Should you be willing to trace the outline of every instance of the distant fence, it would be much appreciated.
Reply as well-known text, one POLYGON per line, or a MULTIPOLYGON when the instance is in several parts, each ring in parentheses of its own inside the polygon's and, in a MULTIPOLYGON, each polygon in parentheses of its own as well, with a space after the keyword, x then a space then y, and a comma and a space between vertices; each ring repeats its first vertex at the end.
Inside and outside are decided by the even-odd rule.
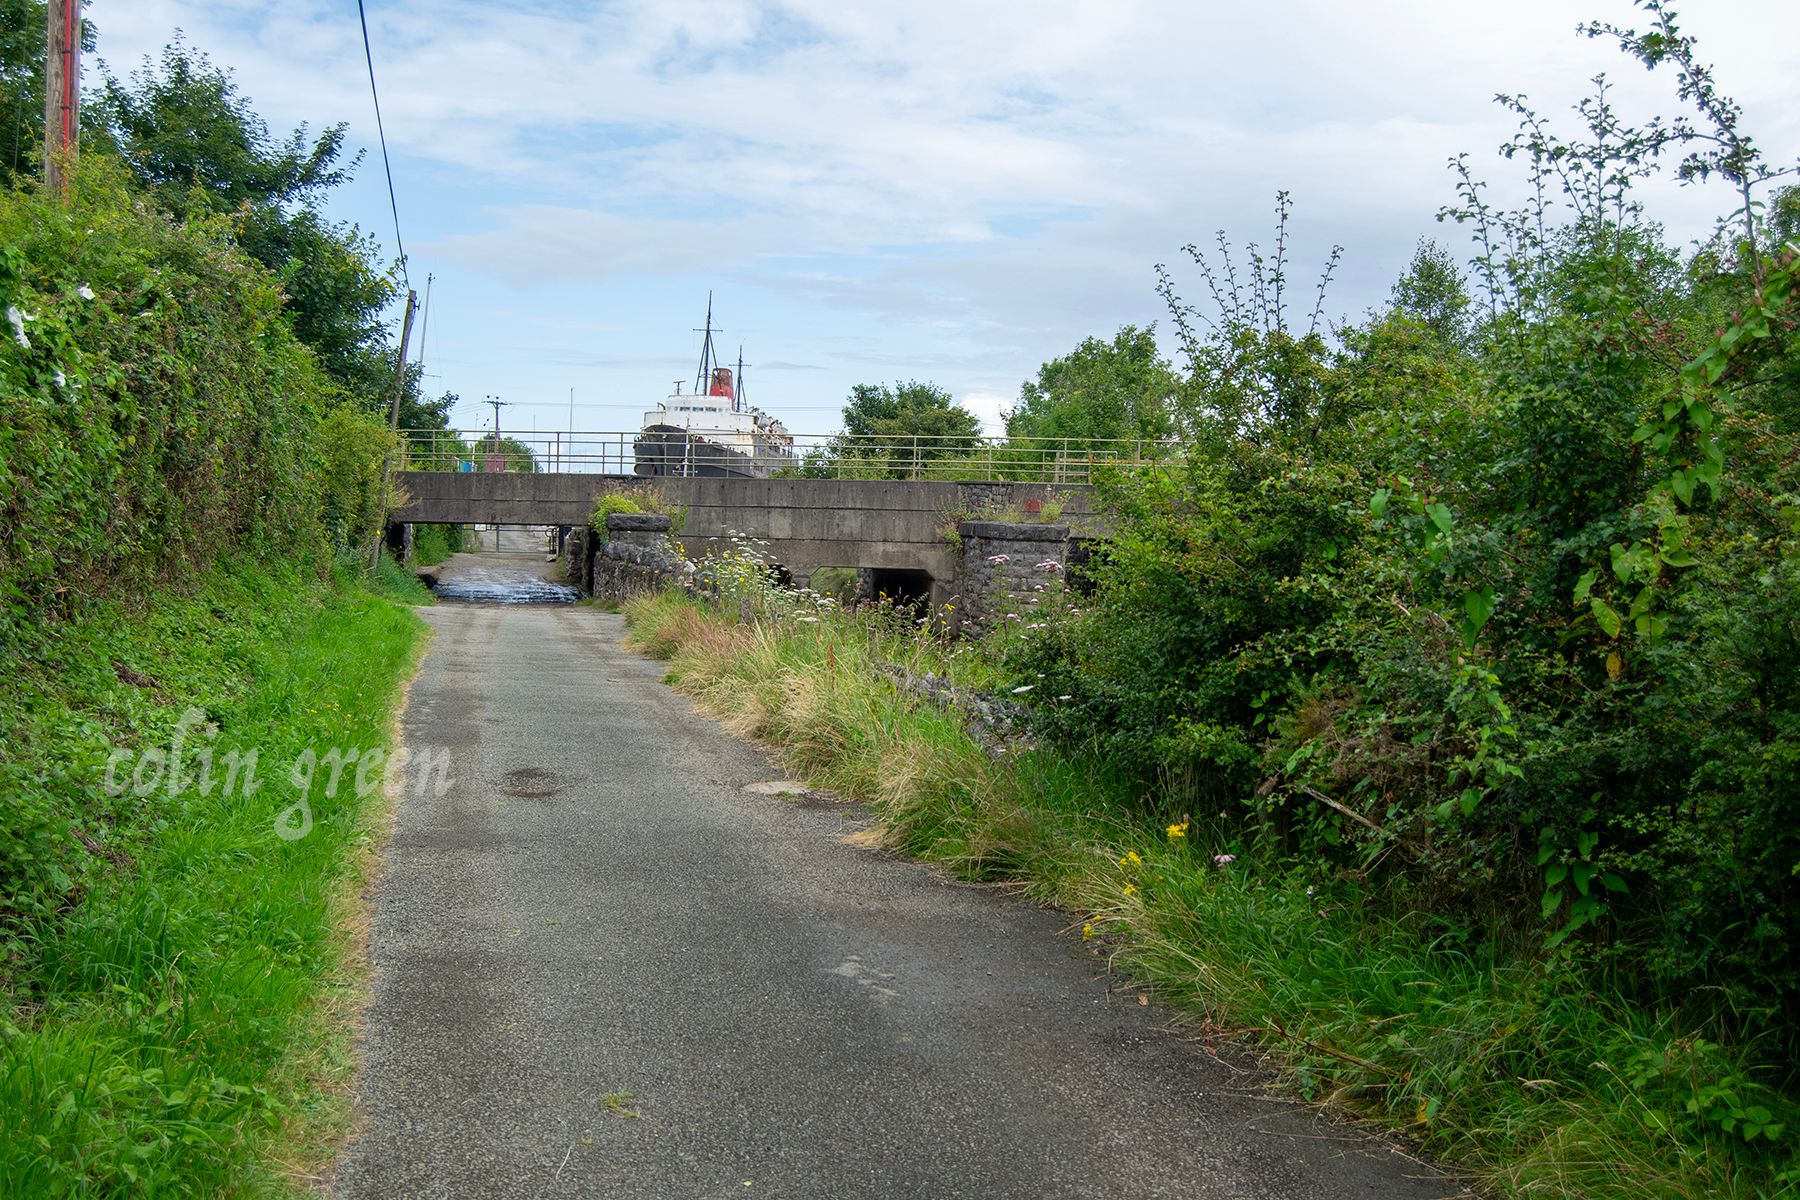
POLYGON ((641 443, 637 432, 506 433, 497 447, 492 435, 468 437, 444 430, 401 431, 407 443, 407 467, 412 470, 484 472, 517 471, 684 477, 739 473, 762 476, 849 479, 1008 480, 1049 483, 1090 483, 1097 468, 1140 466, 1165 461, 1176 453, 1173 442, 1145 439, 979 438, 920 435, 792 435, 791 451, 722 452, 710 443, 686 444, 681 438, 641 443))

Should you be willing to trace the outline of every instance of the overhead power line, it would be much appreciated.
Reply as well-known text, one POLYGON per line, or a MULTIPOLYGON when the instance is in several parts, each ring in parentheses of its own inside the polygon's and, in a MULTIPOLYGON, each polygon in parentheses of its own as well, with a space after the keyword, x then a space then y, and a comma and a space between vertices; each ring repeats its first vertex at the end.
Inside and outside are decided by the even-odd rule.
POLYGON ((407 271, 406 256, 400 230, 396 195, 381 113, 363 0, 358 0, 358 11, 378 131, 378 137, 381 149, 396 237, 396 244, 403 276, 410 291, 410 278, 407 271))

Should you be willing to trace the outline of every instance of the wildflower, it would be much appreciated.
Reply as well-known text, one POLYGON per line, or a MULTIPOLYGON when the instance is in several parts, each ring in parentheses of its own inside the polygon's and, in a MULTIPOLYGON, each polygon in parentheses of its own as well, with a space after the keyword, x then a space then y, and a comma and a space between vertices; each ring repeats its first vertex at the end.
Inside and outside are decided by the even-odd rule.
POLYGON ((24 321, 34 319, 32 315, 25 313, 15 306, 9 305, 6 310, 6 317, 12 328, 15 340, 22 348, 30 349, 31 345, 24 331, 24 321))
POLYGON ((1011 693, 1017 695, 1032 691, 1036 685, 1028 684, 1013 688, 1011 693))
POLYGON ((1051 559, 1047 559, 1036 564, 1035 569, 1048 573, 1055 574, 1063 571, 1063 564, 1057 560, 1051 559))
POLYGON ((1125 867, 1140 866, 1142 863, 1142 857, 1135 850, 1128 851, 1126 855, 1119 860, 1120 866, 1125 867))
POLYGON ((67 381, 63 371, 59 369, 53 369, 52 374, 55 384, 59 387, 65 386, 67 381))
POLYGON ((1134 884, 1126 884, 1123 889, 1122 894, 1128 897, 1135 894, 1137 890, 1134 884))
POLYGON ((1185 838, 1187 834, 1189 826, 1188 822, 1184 821, 1176 824, 1170 824, 1167 828, 1167 835, 1171 840, 1175 840, 1185 838))
POLYGON ((95 299, 95 293, 89 285, 83 284, 77 289, 77 293, 83 300, 91 300, 95 299))
POLYGON ((1010 562, 1010 556, 1004 553, 1000 553, 988 557, 986 561, 991 565, 998 565, 1010 562))
POLYGON ((819 623, 819 618, 815 616, 801 616, 796 618, 797 622, 804 623, 819 623))
POLYGON ((1058 701, 1068 701, 1073 699, 1072 694, 1064 694, 1057 697, 1058 701))
POLYGON ((1213 857, 1214 864, 1222 867, 1236 861, 1236 856, 1231 854, 1215 854, 1213 857))
POLYGON ((1082 932, 1083 940, 1091 940, 1095 935, 1095 930, 1092 922, 1084 922, 1082 932))

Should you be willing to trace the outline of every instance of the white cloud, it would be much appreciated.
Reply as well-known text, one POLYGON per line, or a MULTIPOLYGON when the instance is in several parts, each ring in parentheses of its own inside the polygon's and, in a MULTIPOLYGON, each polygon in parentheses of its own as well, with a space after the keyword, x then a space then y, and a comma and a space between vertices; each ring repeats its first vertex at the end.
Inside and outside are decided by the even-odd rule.
MULTIPOLYGON (((1295 192, 1295 271, 1309 277, 1334 241, 1349 251, 1331 309, 1352 313, 1382 294, 1421 233, 1455 238, 1431 219, 1451 193, 1444 160, 1464 149, 1505 189, 1518 173, 1488 155, 1512 124, 1490 101, 1496 91, 1524 91, 1559 120, 1596 69, 1613 73, 1630 112, 1671 111, 1674 84, 1573 33, 1584 16, 1633 21, 1624 0, 1528 0, 1501 7, 1395 0, 1377 4, 1198 5, 1189 0, 914 0, 907 5, 839 0, 632 0, 604 5, 426 0, 370 6, 371 36, 414 259, 441 267, 450 296, 505 283, 520 336, 444 319, 463 353, 522 379, 570 363, 619 364, 672 357, 594 343, 694 324, 693 295, 716 281, 763 307, 756 321, 792 339, 768 355, 825 367, 787 377, 813 408, 872 368, 937 380, 993 409, 1042 361, 1088 335, 1159 317, 1149 266, 1224 227, 1236 242, 1269 240, 1272 192, 1295 192), (570 331, 564 352, 543 354, 540 340, 575 294, 607 332, 570 331), (530 362, 505 346, 540 346, 530 362)), ((274 128, 347 120, 365 144, 374 140, 355 14, 325 0, 143 0, 98 14, 103 55, 126 70, 180 26, 238 78, 274 128)), ((1686 19, 1768 151, 1791 158, 1800 142, 1790 60, 1800 18, 1784 0, 1715 0, 1686 19)), ((1718 198, 1669 186, 1653 190, 1659 210, 1684 237, 1703 231, 1718 198)), ((372 159, 343 203, 368 229, 387 229, 385 186, 372 159)))

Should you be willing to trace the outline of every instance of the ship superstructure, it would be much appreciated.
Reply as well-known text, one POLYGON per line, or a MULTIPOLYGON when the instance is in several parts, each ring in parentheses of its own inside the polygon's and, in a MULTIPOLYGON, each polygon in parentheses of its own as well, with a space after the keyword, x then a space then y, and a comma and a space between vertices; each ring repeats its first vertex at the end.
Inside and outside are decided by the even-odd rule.
POLYGON ((792 436, 780 421, 745 401, 741 347, 736 371, 716 361, 713 342, 712 309, 710 294, 701 358, 691 393, 683 394, 681 381, 676 383, 674 392, 644 417, 635 447, 635 473, 640 476, 728 476, 760 478, 797 463, 792 436))

